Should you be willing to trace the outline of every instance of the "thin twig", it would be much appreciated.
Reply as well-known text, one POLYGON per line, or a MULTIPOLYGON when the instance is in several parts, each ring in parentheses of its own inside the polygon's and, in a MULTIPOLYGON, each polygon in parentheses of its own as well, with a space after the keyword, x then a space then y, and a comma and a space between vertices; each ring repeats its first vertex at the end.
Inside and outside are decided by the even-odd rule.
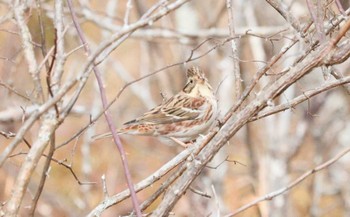
POLYGON ((298 19, 295 18, 292 13, 289 12, 285 4, 284 3, 277 0, 266 0, 269 4, 279 12, 287 22, 289 22, 292 27, 298 32, 300 33, 302 28, 301 29, 300 24, 298 20, 298 19))
POLYGON ((199 190, 194 188, 195 187, 189 187, 189 189, 190 191, 203 197, 206 198, 210 199, 212 196, 205 192, 203 192, 199 190))
POLYGON ((124 18, 124 26, 128 26, 129 24, 130 13, 133 7, 132 2, 134 0, 127 0, 126 6, 126 10, 124 18))
MULTIPOLYGON (((119 151, 122 162, 125 177, 129 188, 131 193, 132 203, 138 217, 142 216, 137 198, 134 187, 132 182, 128 164, 125 151, 122 144, 120 139, 116 132, 115 126, 113 122, 112 117, 107 109, 104 113, 109 127, 112 133, 114 141, 119 151)), ((91 52, 82 30, 79 23, 78 24, 77 18, 74 11, 71 0, 67 0, 68 4, 73 21, 78 33, 80 39, 82 43, 87 54, 90 56, 91 52)), ((93 70, 95 74, 98 84, 100 92, 103 108, 106 109, 108 105, 107 99, 104 87, 102 80, 101 73, 97 67, 93 65, 93 70)))
POLYGON ((302 175, 289 184, 287 186, 275 191, 258 198, 255 200, 237 209, 237 210, 230 214, 225 216, 226 217, 231 217, 236 215, 254 206, 263 201, 267 200, 271 200, 276 197, 284 193, 289 191, 306 179, 310 176, 326 168, 327 168, 336 162, 342 157, 348 153, 350 152, 350 148, 348 148, 340 152, 335 156, 329 160, 314 168, 306 172, 302 175))
POLYGON ((234 160, 230 160, 228 155, 224 160, 221 161, 218 165, 214 166, 206 165, 207 168, 211 169, 215 169, 219 168, 222 164, 226 162, 230 162, 235 164, 239 164, 239 165, 247 167, 245 166, 248 166, 238 161, 234 160))
MULTIPOLYGON (((72 166, 65 163, 66 160, 58 160, 52 157, 51 160, 59 165, 64 167, 69 170, 72 175, 79 185, 92 185, 97 183, 95 182, 81 181, 76 174, 73 169, 72 166)), ((26 155, 29 153, 25 152, 20 152, 9 156, 9 158, 15 157, 19 155, 26 155)), ((27 140, 25 139, 23 139, 23 140, 30 149, 31 146, 27 140)), ((44 157, 48 157, 49 156, 45 154, 41 155, 44 157)))
MULTIPOLYGON (((40 33, 41 47, 42 55, 44 58, 47 54, 46 41, 46 33, 44 23, 42 19, 42 9, 40 0, 35 0, 38 14, 38 19, 40 27, 40 33)), ((45 61, 46 70, 48 71, 49 69, 49 62, 47 61, 45 61)))
POLYGON ((11 87, 7 84, 3 82, 0 80, 0 86, 3 86, 4 87, 15 94, 25 99, 26 100, 31 101, 31 99, 27 96, 21 93, 20 93, 15 89, 11 87))
POLYGON ((14 64, 16 63, 14 60, 7 57, 0 56, 0 60, 8 61, 14 64))
POLYGON ((316 4, 317 4, 316 9, 314 3, 310 0, 306 0, 306 3, 312 19, 315 25, 319 37, 318 39, 323 42, 325 39, 325 35, 323 23, 322 16, 322 9, 320 6, 321 1, 317 1, 316 4))
POLYGON ((14 137, 15 137, 16 134, 11 132, 5 132, 0 130, 0 135, 1 135, 8 139, 14 137))
POLYGON ((290 100, 286 103, 272 107, 273 108, 268 108, 260 112, 257 116, 250 119, 249 121, 254 121, 268 116, 285 110, 294 108, 297 105, 309 99, 314 96, 329 90, 333 88, 339 87, 339 86, 350 83, 350 76, 346 76, 348 77, 340 78, 337 80, 329 82, 326 83, 321 86, 314 89, 313 90, 305 91, 300 95, 290 100))

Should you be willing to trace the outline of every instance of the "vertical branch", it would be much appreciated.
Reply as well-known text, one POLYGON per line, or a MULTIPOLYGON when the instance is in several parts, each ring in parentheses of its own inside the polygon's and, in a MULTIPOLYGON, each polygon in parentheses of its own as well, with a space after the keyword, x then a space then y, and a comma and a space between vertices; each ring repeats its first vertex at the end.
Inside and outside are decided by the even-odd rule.
POLYGON ((33 79, 34 83, 36 98, 39 97, 39 101, 43 101, 44 100, 43 95, 44 97, 43 93, 39 71, 37 71, 38 66, 37 61, 35 57, 34 49, 32 43, 32 38, 29 30, 28 27, 25 22, 24 15, 26 7, 25 3, 20 3, 20 0, 15 0, 13 6, 14 13, 16 21, 21 33, 20 35, 22 40, 22 46, 24 50, 25 58, 27 62, 29 68, 29 72, 33 79))
MULTIPOLYGON (((38 19, 40 27, 41 46, 41 49, 43 57, 45 57, 47 55, 46 40, 45 27, 43 21, 42 12, 41 3, 40 1, 42 0, 36 0, 36 5, 38 13, 38 19)), ((45 66, 47 71, 48 71, 50 66, 49 65, 49 60, 45 61, 45 66)))
POLYGON ((126 10, 124 18, 124 26, 128 26, 129 24, 130 13, 133 6, 132 3, 133 0, 127 0, 126 6, 126 10))
MULTIPOLYGON (((267 171, 266 167, 267 165, 265 156, 261 155, 261 153, 267 153, 266 141, 262 137, 259 141, 259 151, 255 152, 253 149, 249 149, 251 157, 256 157, 252 161, 253 163, 257 162, 255 165, 257 166, 255 174, 257 174, 256 187, 256 193, 264 192, 268 185, 267 181, 267 171)), ((266 55, 264 47, 261 39, 253 37, 249 37, 249 46, 251 50, 253 60, 266 61, 266 55)), ((246 21, 248 25, 253 27, 258 26, 258 19, 254 10, 254 5, 253 1, 249 0, 245 7, 244 13, 246 21)), ((265 119, 263 123, 265 127, 261 129, 267 134, 266 138, 271 138, 272 131, 274 124, 274 117, 270 117, 265 119)), ((260 72, 256 74, 259 78, 256 84, 263 86, 268 83, 268 78, 265 77, 264 74, 259 74, 260 72)), ((267 204, 263 204, 257 208, 259 208, 259 213, 263 216, 267 216, 267 204)), ((283 55, 290 47, 286 47, 285 50, 282 49, 280 54, 282 54, 281 56, 276 55, 276 62, 273 62, 272 65, 276 63, 279 58, 282 58, 283 55)), ((256 69, 263 67, 261 63, 255 63, 254 65, 256 69)), ((246 90, 250 89, 249 85, 246 90)))
MULTIPOLYGON (((142 216, 135 191, 134 186, 132 182, 128 164, 125 151, 122 144, 120 139, 116 132, 116 129, 111 116, 107 108, 108 106, 107 99, 103 85, 101 74, 99 70, 96 66, 93 66, 93 70, 95 74, 98 84, 100 92, 103 107, 105 111, 105 116, 109 127, 112 133, 114 141, 119 151, 122 162, 123 168, 129 190, 130 189, 133 206, 135 210, 138 217, 142 216)), ((85 51, 90 55, 92 54, 85 39, 85 37, 81 29, 76 17, 75 12, 73 8, 71 0, 67 0, 68 4, 72 17, 73 21, 78 33, 79 37, 81 41, 84 45, 85 51)))
MULTIPOLYGON (((58 91, 61 78, 65 61, 64 48, 64 34, 63 19, 62 15, 63 11, 63 2, 55 0, 55 5, 54 16, 55 34, 55 58, 53 59, 50 68, 46 63, 47 69, 47 79, 48 91, 51 97, 58 91), (51 77, 51 72, 53 70, 54 75, 55 76, 51 77), (53 68, 54 61, 56 66, 53 68)), ((48 175, 50 163, 55 150, 55 131, 50 136, 49 152, 46 159, 44 167, 42 171, 41 179, 37 191, 35 195, 29 212, 30 216, 34 216, 35 211, 39 198, 44 187, 45 182, 48 175)), ((42 43, 41 43, 43 55, 46 56, 45 37, 44 31, 43 24, 41 20, 41 10, 40 0, 37 0, 37 4, 40 8, 38 10, 40 11, 39 15, 41 31, 42 43)), ((56 117, 60 116, 59 115, 59 109, 56 103, 55 106, 56 117)), ((47 63, 47 61, 44 62, 47 63)))
MULTIPOLYGON (((234 100, 238 100, 241 94, 242 85, 241 84, 242 80, 240 72, 239 62, 237 46, 237 40, 236 39, 232 40, 231 39, 231 44, 233 63, 233 74, 235 79, 235 83, 234 100)), ((228 19, 229 26, 228 24, 229 29, 229 33, 232 38, 235 36, 234 20, 233 11, 233 0, 227 0, 226 5, 228 13, 229 21, 228 19)))
MULTIPOLYGON (((288 184, 289 178, 289 156, 285 153, 291 153, 292 145, 290 141, 296 140, 296 135, 291 133, 292 123, 292 111, 287 111, 273 116, 274 117, 269 117, 269 139, 267 139, 267 143, 266 164, 264 165, 266 172, 264 179, 267 180, 267 192, 288 184)), ((284 195, 271 202, 268 210, 270 216, 279 216, 288 211, 289 199, 287 195, 284 195)), ((283 95, 278 99, 279 103, 289 103, 287 102, 295 96, 295 86, 291 85, 288 89, 284 91, 283 95)), ((292 59, 283 60, 284 69, 293 64, 292 59)), ((298 47, 294 47, 288 52, 292 55, 297 55, 298 47)))
POLYGON ((60 86, 61 80, 63 73, 63 69, 66 59, 64 51, 64 35, 63 14, 63 1, 57 0, 55 0, 55 12, 54 23, 56 34, 56 44, 55 42, 56 50, 55 65, 52 76, 51 81, 51 86, 47 88, 51 89, 53 94, 55 95, 58 91, 60 86))
MULTIPOLYGON (((59 123, 57 119, 59 112, 55 105, 55 110, 51 109, 44 115, 44 119, 41 125, 38 137, 29 151, 16 179, 15 187, 11 196, 6 206, 6 216, 16 216, 19 211, 24 195, 26 191, 33 172, 36 167, 41 156, 49 143, 51 144, 48 158, 45 163, 38 189, 34 197, 30 211, 29 210, 30 215, 34 215, 35 209, 44 186, 51 158, 54 152, 55 142, 55 130, 59 123)), ((55 1, 55 24, 58 31, 56 41, 57 61, 53 72, 56 76, 54 80, 55 84, 54 92, 58 92, 59 87, 58 86, 63 70, 64 62, 63 35, 62 14, 63 8, 62 1, 55 1)), ((33 77, 37 93, 43 98, 42 88, 40 83, 39 70, 37 70, 38 65, 35 60, 33 48, 30 46, 27 52, 28 58, 34 58, 34 62, 30 65, 29 69, 33 77), (36 73, 32 73, 34 69, 36 73)), ((22 27, 22 35, 29 34, 27 40, 23 41, 23 44, 28 43, 30 44, 31 38, 28 29, 22 27)), ((48 87, 51 97, 53 97, 50 87, 50 83, 51 67, 48 70, 48 87)), ((17 15, 17 19, 20 25, 23 25, 22 21, 21 10, 17 15)), ((23 10, 24 6, 22 3, 23 10)))
POLYGON ((48 178, 48 173, 50 168, 50 164, 55 150, 55 137, 54 132, 51 136, 49 147, 49 151, 46 157, 45 163, 44 167, 42 171, 41 177, 38 188, 34 197, 31 204, 29 212, 29 216, 34 216, 37 205, 38 202, 44 187, 47 176, 48 178))
POLYGON ((317 5, 315 10, 315 6, 311 0, 306 0, 307 6, 316 29, 319 37, 317 38, 321 41, 324 41, 325 39, 325 35, 323 23, 323 16, 322 18, 323 11, 321 7, 321 1, 317 1, 317 5))

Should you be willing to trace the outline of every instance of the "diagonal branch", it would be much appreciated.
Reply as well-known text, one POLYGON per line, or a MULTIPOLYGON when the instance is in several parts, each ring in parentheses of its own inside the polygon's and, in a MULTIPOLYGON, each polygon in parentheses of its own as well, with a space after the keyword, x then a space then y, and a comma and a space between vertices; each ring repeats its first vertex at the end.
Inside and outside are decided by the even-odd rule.
POLYGON ((230 214, 225 216, 226 217, 230 217, 235 216, 240 213, 254 206, 263 201, 267 200, 271 200, 276 197, 292 189, 306 179, 312 175, 326 168, 327 168, 336 162, 345 155, 349 153, 350 152, 350 148, 348 148, 340 152, 335 156, 327 161, 312 169, 306 172, 285 187, 270 193, 258 198, 251 202, 239 208, 234 212, 230 214))
POLYGON ((45 116, 40 128, 38 137, 29 151, 23 163, 17 176, 11 196, 6 205, 5 210, 5 216, 13 217, 17 216, 21 204, 25 193, 29 184, 30 178, 38 162, 42 155, 50 140, 50 136, 51 136, 58 126, 57 120, 55 118, 55 113, 50 111, 45 116))
MULTIPOLYGON (((273 85, 270 84, 265 87, 255 99, 233 117, 229 118, 224 124, 220 130, 200 153, 196 156, 194 160, 187 165, 187 169, 171 188, 166 193, 162 201, 157 208, 152 214, 151 216, 164 216, 169 213, 180 198, 186 191, 190 185, 207 164, 213 157, 226 143, 232 136, 248 122, 249 118, 255 115, 266 106, 268 102, 278 96, 288 87, 314 68, 323 64, 323 61, 334 47, 335 45, 349 28, 349 27, 346 23, 339 32, 329 43, 325 43, 305 58, 295 66, 287 73, 274 82, 273 85)), ((348 19, 347 23, 350 22, 348 19)))

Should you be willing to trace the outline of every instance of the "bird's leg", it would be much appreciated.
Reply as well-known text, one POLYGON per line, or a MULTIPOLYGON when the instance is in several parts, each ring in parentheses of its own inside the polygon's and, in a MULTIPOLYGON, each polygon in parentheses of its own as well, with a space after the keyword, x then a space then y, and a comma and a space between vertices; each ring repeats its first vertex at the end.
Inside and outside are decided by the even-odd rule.
POLYGON ((174 137, 168 137, 176 143, 185 148, 186 148, 191 144, 187 144, 174 137))

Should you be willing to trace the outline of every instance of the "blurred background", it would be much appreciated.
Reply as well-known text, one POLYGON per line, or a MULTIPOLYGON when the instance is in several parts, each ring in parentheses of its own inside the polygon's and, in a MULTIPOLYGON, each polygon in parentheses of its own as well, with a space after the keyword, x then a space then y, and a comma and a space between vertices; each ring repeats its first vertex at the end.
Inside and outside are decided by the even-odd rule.
MULTIPOLYGON (((251 122, 241 129, 216 156, 174 208, 174 216, 216 216, 218 209, 223 216, 258 197, 286 186, 297 177, 332 157, 350 145, 350 116, 349 88, 339 87, 318 95, 291 109, 251 122), (204 197, 194 191, 208 194, 210 198, 204 197)), ((161 103, 163 96, 170 97, 182 89, 186 80, 185 71, 189 66, 198 65, 204 70, 219 99, 221 119, 235 102, 236 92, 233 71, 235 61, 230 40, 224 41, 230 36, 227 1, 203 0, 192 0, 148 26, 140 28, 130 36, 98 66, 102 73, 109 101, 120 95, 110 109, 117 127, 161 103), (120 92, 127 83, 167 66, 172 66, 128 86, 120 92), (192 56, 198 58, 194 61, 183 63, 192 56)), ((111 139, 92 141, 91 136, 109 131, 103 116, 90 126, 90 120, 102 111, 101 100, 95 77, 92 73, 70 114, 56 131, 56 147, 42 194, 38 202, 35 216, 85 216, 104 199, 102 175, 104 176, 109 196, 113 195, 127 188, 118 151, 111 139), (86 127, 77 137, 71 138, 86 127)), ((309 178, 287 193, 253 207, 238 216, 350 216, 350 156, 345 156, 333 165, 309 178)), ((299 33, 267 1, 239 0, 232 3, 238 60, 243 90, 259 69, 299 33)), ((0 4, 0 132, 17 133, 24 121, 36 108, 34 85, 25 60, 20 33, 13 16, 12 1, 3 0, 0 4)), ((129 24, 137 22, 144 13, 159 1, 93 0, 73 1, 78 18, 92 50, 96 49, 103 41, 122 29, 125 22, 126 9, 130 8, 129 24)), ((126 152, 134 183, 144 179, 181 152, 182 148, 151 137, 120 135, 126 152)), ((25 22, 30 31, 36 59, 39 64, 43 61, 42 44, 49 50, 54 44, 55 35, 53 21, 54 1, 36 1, 26 2, 25 22), (45 35, 43 39, 39 17, 42 21, 45 35)), ((310 23, 310 11, 322 14, 322 22, 328 24, 341 16, 341 11, 334 0, 320 1, 287 0, 279 3, 291 13, 302 28, 310 23), (310 2, 316 7, 310 10, 310 2)), ((75 78, 87 60, 86 52, 82 49, 67 6, 64 1, 65 53, 67 54, 62 83, 75 78)), ((0 204, 4 205, 10 196, 20 167, 29 149, 28 144, 22 142, 0 170, 0 204)), ((272 105, 288 102, 305 91, 314 89, 335 78, 322 68, 317 68, 285 91, 272 105)), ((318 35, 311 30, 268 72, 253 91, 255 95, 280 72, 289 67, 318 35)), ((20 216, 27 216, 30 203, 39 183, 45 160, 42 156, 30 181, 20 212, 20 216)), ((127 200, 106 210, 102 216, 112 216, 127 215, 132 209, 131 201, 127 200)), ((144 201, 167 179, 166 175, 154 185, 137 194, 140 201, 144 201)), ((38 137, 40 119, 25 134, 26 141, 30 144, 38 137)), ((349 76, 349 60, 332 68, 338 75, 349 76)), ((13 138, 0 137, 0 151, 4 150, 13 138)), ((346 12, 349 1, 338 1, 346 12)), ((39 74, 44 82, 46 74, 44 67, 39 74)), ((157 200, 146 212, 152 211, 157 205, 157 200)))

